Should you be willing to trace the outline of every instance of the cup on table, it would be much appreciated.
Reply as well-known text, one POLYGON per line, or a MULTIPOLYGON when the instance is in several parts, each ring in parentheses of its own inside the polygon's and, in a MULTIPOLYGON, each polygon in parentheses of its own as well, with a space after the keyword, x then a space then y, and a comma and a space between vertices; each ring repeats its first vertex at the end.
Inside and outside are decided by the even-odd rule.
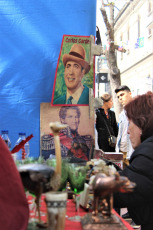
POLYGON ((67 196, 67 192, 62 192, 56 191, 58 192, 49 192, 45 194, 46 198, 45 201, 47 205, 48 221, 48 230, 64 230, 65 226, 65 222, 66 208, 67 196))

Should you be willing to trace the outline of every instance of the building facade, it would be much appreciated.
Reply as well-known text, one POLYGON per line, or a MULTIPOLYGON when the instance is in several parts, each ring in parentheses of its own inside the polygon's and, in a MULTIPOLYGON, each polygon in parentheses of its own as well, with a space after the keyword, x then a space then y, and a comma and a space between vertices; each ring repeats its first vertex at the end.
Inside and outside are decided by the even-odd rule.
POLYGON ((116 52, 117 58, 117 63, 121 73, 121 85, 126 84, 131 88, 133 95, 141 94, 149 90, 153 91, 153 0, 133 0, 126 3, 115 19, 114 32, 115 41, 114 42, 120 46, 120 49, 125 48, 127 53, 116 52))

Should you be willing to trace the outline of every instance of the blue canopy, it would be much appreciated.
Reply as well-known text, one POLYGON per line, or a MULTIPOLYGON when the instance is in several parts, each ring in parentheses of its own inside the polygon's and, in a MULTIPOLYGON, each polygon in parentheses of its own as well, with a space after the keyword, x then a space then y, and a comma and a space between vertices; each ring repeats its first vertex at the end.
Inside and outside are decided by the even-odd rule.
POLYGON ((13 148, 18 137, 18 132, 25 132, 27 136, 33 133, 34 137, 30 141, 30 156, 38 157, 40 153, 40 103, 45 102, 51 102, 52 93, 56 67, 61 46, 62 39, 64 34, 86 36, 95 35, 96 31, 96 0, 36 0, 1 0, 0 3, 0 130, 6 129, 9 131, 9 135, 13 148))

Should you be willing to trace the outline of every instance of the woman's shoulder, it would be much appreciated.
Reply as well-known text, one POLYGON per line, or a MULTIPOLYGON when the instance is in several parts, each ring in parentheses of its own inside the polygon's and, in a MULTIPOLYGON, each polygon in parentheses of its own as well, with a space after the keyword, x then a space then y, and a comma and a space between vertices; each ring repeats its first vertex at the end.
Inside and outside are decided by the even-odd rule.
POLYGON ((139 156, 143 156, 147 158, 152 160, 153 162, 153 136, 152 136, 148 138, 139 145, 135 150, 131 156, 131 159, 136 157, 139 156))
POLYGON ((109 110, 109 115, 114 118, 115 118, 115 112, 111 110, 109 110))
POLYGON ((115 112, 113 110, 109 109, 109 112, 114 115, 115 115, 115 112))
POLYGON ((97 109, 96 110, 96 114, 103 114, 104 113, 104 109, 103 108, 99 108, 97 109))
POLYGON ((153 178, 153 170, 152 172, 153 164, 153 138, 151 142, 142 142, 135 150, 131 156, 130 161, 130 166, 129 164, 128 168, 132 174, 136 172, 139 177, 142 175, 144 175, 148 177, 149 178, 153 178))

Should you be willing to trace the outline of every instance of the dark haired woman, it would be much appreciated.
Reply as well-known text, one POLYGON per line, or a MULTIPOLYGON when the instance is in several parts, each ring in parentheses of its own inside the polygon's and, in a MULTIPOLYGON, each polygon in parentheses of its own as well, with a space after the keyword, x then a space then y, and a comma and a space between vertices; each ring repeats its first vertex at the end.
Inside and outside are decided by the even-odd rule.
POLYGON ((102 95, 101 98, 103 100, 103 104, 102 108, 97 109, 96 112, 96 127, 98 134, 98 142, 99 148, 103 150, 105 152, 115 152, 115 147, 113 147, 109 146, 108 137, 109 139, 110 134, 116 137, 117 137, 118 132, 118 128, 114 112, 109 109, 112 108, 113 104, 112 97, 110 94, 106 93, 102 95))
POLYGON ((120 174, 121 175, 128 177, 128 179, 136 183, 136 187, 133 193, 128 193, 124 194, 122 193, 118 193, 114 194, 114 208, 120 208, 127 207, 129 213, 133 221, 137 224, 141 225, 141 230, 153 230, 153 93, 149 91, 148 93, 138 96, 129 103, 124 107, 129 121, 129 126, 128 131, 134 152, 132 154, 130 160, 130 165, 125 168, 120 174))

